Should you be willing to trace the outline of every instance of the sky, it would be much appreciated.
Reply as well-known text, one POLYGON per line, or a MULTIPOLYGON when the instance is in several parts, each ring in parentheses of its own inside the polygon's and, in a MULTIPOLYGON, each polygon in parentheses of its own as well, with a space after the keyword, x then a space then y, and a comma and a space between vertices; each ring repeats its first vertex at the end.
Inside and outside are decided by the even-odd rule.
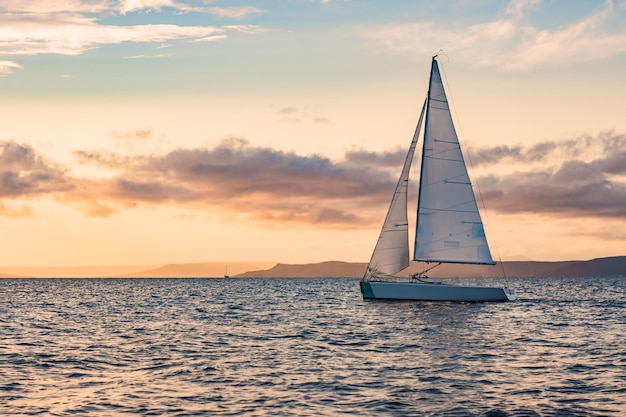
POLYGON ((437 53, 462 146, 482 204, 487 233, 495 259, 581 260, 626 254, 626 1, 556 0, 463 0, 455 1, 293 0, 241 1, 177 0, 0 0, 0 266, 141 265, 211 261, 304 263, 334 260, 365 263, 371 255, 427 90, 431 57, 437 53))

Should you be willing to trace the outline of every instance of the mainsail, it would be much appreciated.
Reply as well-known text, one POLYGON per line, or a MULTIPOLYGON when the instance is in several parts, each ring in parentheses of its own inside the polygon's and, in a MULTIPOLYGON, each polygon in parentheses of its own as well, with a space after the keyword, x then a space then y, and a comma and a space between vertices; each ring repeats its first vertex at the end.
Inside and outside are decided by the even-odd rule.
POLYGON ((436 57, 433 57, 427 102, 425 129, 421 167, 414 257, 416 261, 461 263, 486 264, 494 264, 489 249, 475 198, 451 116, 436 57))
POLYGON ((402 172, 399 179, 384 223, 368 267, 377 272, 387 275, 392 275, 409 266, 408 222, 407 211, 407 197, 409 174, 424 115, 426 105, 426 101, 422 108, 417 127, 403 166, 402 172))

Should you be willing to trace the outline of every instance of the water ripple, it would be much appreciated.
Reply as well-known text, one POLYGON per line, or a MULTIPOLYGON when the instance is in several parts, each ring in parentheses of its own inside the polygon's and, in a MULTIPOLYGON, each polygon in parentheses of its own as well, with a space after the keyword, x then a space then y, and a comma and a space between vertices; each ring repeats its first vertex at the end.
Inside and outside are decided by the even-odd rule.
POLYGON ((0 416, 131 416, 136 415, 215 416, 539 416, 620 415, 626 407, 626 354, 623 348, 623 336, 626 332, 626 279, 511 279, 521 296, 518 302, 502 304, 375 302, 362 300, 354 279, 0 279, 0 330, 4 338, 0 348, 0 416))

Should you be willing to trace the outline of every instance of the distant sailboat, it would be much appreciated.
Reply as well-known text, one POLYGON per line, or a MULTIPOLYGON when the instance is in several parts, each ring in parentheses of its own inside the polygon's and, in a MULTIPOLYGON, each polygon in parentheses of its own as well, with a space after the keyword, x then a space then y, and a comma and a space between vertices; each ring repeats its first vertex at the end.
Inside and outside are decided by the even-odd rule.
POLYGON ((416 130, 412 141, 385 220, 366 272, 360 283, 363 299, 389 299, 480 302, 485 301, 512 301, 516 299, 515 291, 509 288, 444 284, 440 281, 427 278, 425 273, 443 263, 480 264, 495 265, 491 256, 475 197, 450 113, 449 107, 435 54, 432 60, 428 94, 421 112, 416 130), (410 276, 408 281, 394 275, 409 266, 407 199, 409 173, 424 116, 425 122, 413 260, 435 264, 424 271, 410 276))
POLYGON ((227 264, 226 263, 225 268, 224 278, 230 278, 230 276, 228 274, 227 264))

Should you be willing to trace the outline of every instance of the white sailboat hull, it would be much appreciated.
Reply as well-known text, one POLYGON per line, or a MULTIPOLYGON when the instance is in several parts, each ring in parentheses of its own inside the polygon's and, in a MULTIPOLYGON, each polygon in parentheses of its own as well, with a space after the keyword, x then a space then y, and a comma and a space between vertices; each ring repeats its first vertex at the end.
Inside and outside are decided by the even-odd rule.
POLYGON ((513 289, 497 287, 452 285, 448 284, 430 284, 426 283, 361 281, 360 283, 362 295, 364 299, 382 299, 405 300, 438 301, 475 302, 513 301, 517 298, 513 289))

